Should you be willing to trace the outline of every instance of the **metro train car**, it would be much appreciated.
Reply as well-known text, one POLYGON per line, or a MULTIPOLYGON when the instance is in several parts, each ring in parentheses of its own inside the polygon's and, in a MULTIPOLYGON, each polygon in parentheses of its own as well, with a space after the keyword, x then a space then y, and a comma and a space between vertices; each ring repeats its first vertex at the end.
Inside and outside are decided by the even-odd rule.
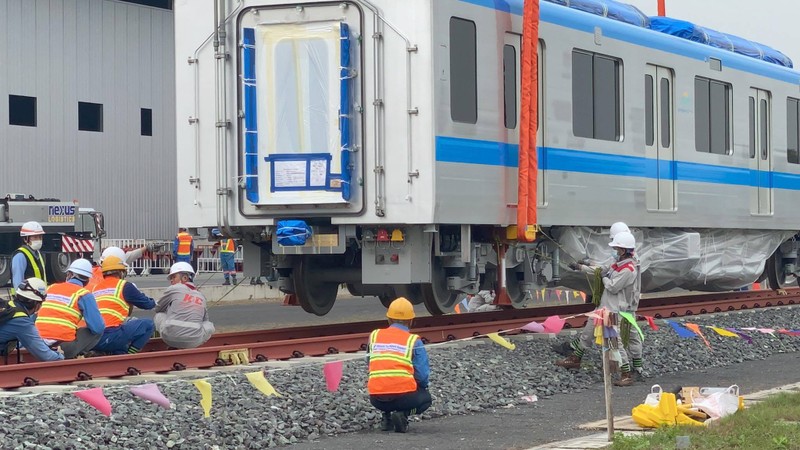
POLYGON ((513 307, 532 304, 531 291, 554 284, 586 290, 588 280, 566 269, 569 262, 582 259, 600 260, 608 256, 607 226, 616 221, 628 222, 637 238, 645 292, 675 288, 728 291, 767 277, 774 288, 795 280, 800 211, 794 203, 800 189, 800 75, 780 53, 757 45, 750 56, 692 40, 692 33, 729 42, 736 37, 689 27, 670 34, 685 23, 669 22, 661 30, 635 8, 605 0, 541 1, 538 52, 537 206, 539 231, 533 244, 515 240, 522 39, 522 0, 356 0, 346 1, 196 0, 175 2, 179 222, 197 232, 216 226, 243 243, 245 276, 266 276, 271 285, 294 297, 306 311, 322 316, 330 310, 343 283, 353 295, 376 296, 385 304, 402 295, 437 315, 451 311, 462 294, 503 286, 513 307))

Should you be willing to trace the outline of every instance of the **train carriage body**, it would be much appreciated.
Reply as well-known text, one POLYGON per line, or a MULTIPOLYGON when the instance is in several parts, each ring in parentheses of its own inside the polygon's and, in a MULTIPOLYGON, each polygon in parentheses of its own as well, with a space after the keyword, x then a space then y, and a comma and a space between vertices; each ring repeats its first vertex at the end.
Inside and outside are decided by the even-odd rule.
POLYGON ((541 2, 538 78, 538 223, 543 231, 533 245, 514 241, 504 228, 516 223, 523 5, 521 0, 390 0, 290 3, 267 1, 195 0, 176 4, 180 224, 195 228, 220 226, 245 242, 245 267, 255 275, 266 274, 276 287, 295 296, 307 311, 324 315, 331 307, 342 282, 355 294, 379 296, 385 302, 400 294, 425 303, 434 314, 448 311, 461 293, 504 285, 514 307, 531 302, 530 291, 555 282, 583 289, 586 281, 563 270, 570 260, 603 257, 601 230, 617 220, 628 222, 642 241, 651 290, 679 287, 714 290, 736 288, 767 274, 776 285, 793 277, 797 252, 792 237, 797 232, 800 213, 792 204, 800 189, 798 138, 800 74, 792 69, 556 4, 541 2))

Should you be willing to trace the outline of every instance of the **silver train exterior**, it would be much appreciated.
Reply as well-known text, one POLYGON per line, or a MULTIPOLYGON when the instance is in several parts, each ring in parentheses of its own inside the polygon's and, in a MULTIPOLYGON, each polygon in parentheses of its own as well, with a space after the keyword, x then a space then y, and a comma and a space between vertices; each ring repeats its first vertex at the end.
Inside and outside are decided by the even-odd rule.
POLYGON ((272 285, 294 296, 307 311, 320 315, 328 313, 343 282, 353 294, 378 296, 384 304, 401 294, 439 314, 452 309, 460 293, 504 285, 515 308, 531 303, 530 289, 557 284, 586 289, 586 281, 564 269, 571 260, 605 258, 603 228, 620 219, 635 228, 649 291, 677 287, 712 290, 731 289, 768 276, 774 287, 794 280, 799 213, 793 203, 800 186, 796 130, 800 73, 783 67, 542 1, 539 50, 538 219, 542 231, 534 245, 507 240, 505 228, 516 223, 521 0, 389 0, 289 3, 268 1, 197 0, 175 3, 178 138, 179 222, 196 230, 218 226, 242 240, 248 275, 266 275, 272 285), (293 230, 311 229, 293 243, 293 230))

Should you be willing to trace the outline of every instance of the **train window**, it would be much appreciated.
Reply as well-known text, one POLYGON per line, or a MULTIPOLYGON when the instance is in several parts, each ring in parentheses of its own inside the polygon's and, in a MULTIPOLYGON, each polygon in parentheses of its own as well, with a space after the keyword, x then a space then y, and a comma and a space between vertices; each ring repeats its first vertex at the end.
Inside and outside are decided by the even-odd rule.
POLYGON ((476 27, 474 22, 456 17, 450 17, 450 91, 451 117, 453 121, 473 124, 477 123, 477 62, 476 27))
POLYGON ((35 97, 13 95, 9 95, 9 125, 36 127, 37 125, 37 98, 35 97))
POLYGON ((755 158, 756 150, 756 128, 755 105, 755 98, 751 96, 749 98, 749 154, 750 158, 755 158))
POLYGON ((767 160, 768 154, 768 105, 766 99, 762 99, 759 103, 760 113, 760 129, 761 137, 760 135, 761 159, 763 160, 767 160))
POLYGON ((517 73, 516 48, 512 45, 504 45, 503 52, 503 66, 504 88, 504 124, 507 129, 515 129, 517 125, 517 82, 516 77, 517 73))
POLYGON ((608 56, 573 50, 572 84, 573 104, 573 132, 575 136, 614 141, 618 141, 621 136, 620 95, 620 60, 608 56))
POLYGON ((788 98, 787 103, 787 116, 788 120, 787 127, 787 157, 789 163, 800 164, 800 100, 792 98, 788 98))
POLYGON ((661 126, 660 130, 661 136, 661 143, 662 147, 667 148, 670 146, 671 142, 671 116, 670 118, 671 110, 671 106, 670 102, 671 98, 670 87, 670 81, 666 78, 660 78, 660 114, 661 126))
POLYGON ((695 134, 697 151, 726 155, 731 153, 731 137, 730 116, 731 88, 729 84, 696 76, 695 81, 695 134))
POLYGON ((654 85, 654 78, 650 75, 645 75, 645 111, 646 145, 651 147, 654 143, 654 85))

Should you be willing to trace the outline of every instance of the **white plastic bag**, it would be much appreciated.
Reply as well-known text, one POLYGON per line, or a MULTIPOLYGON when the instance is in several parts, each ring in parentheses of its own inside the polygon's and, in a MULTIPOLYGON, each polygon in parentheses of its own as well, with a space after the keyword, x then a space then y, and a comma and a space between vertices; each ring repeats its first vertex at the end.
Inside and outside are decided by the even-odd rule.
POLYGON ((701 388, 700 391, 704 398, 694 399, 693 406, 701 410, 707 414, 712 418, 720 418, 734 413, 738 410, 739 402, 738 396, 739 394, 739 388, 736 384, 727 388, 701 388))
POLYGON ((657 384, 651 387, 651 393, 647 395, 644 404, 657 407, 660 401, 662 390, 661 386, 657 384))

